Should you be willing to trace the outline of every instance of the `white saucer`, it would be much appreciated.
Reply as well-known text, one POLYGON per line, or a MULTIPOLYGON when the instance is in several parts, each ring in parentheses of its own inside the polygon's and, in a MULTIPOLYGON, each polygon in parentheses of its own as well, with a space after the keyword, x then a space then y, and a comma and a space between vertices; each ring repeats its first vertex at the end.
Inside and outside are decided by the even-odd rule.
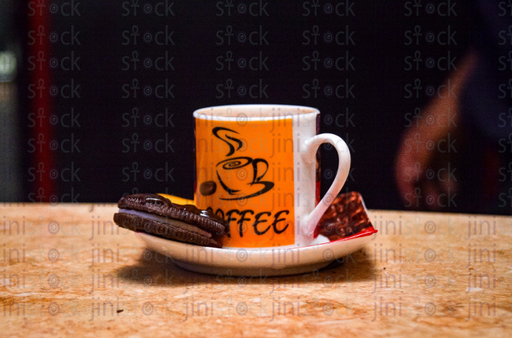
POLYGON ((270 276, 299 274, 321 269, 335 261, 342 262, 342 257, 358 250, 373 239, 371 235, 378 231, 370 227, 352 236, 334 241, 319 244, 293 248, 261 248, 254 249, 220 248, 203 247, 165 239, 140 232, 136 233, 137 237, 151 250, 158 252, 171 258, 175 264, 187 270, 209 274, 235 276, 270 276))

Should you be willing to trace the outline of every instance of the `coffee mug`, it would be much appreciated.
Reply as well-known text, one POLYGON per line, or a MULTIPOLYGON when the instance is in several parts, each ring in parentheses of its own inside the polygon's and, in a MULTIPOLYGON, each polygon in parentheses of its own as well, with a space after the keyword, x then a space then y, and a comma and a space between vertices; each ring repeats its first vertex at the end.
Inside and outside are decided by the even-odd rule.
POLYGON ((319 220, 343 186, 348 176, 350 165, 350 153, 345 141, 333 134, 318 134, 320 113, 316 108, 287 105, 229 105, 204 108, 194 111, 196 147, 196 175, 194 199, 198 208, 210 210, 227 221, 227 233, 222 239, 224 247, 249 248, 298 246, 310 245, 319 242, 315 230, 319 220), (322 143, 329 143, 337 150, 339 161, 336 177, 324 197, 320 201, 320 172, 317 151, 322 143))

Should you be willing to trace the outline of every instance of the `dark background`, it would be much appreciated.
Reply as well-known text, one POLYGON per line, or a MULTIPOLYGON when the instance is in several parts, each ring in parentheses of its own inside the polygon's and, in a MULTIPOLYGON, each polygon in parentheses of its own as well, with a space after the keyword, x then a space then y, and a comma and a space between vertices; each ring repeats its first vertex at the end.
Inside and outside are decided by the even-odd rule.
MULTIPOLYGON (((335 133, 346 141, 352 152, 352 171, 343 191, 361 191, 369 209, 406 209, 410 205, 399 198, 394 177, 394 162, 402 133, 415 122, 414 116, 436 95, 435 91, 454 70, 470 46, 477 43, 483 28, 475 3, 456 1, 244 1, 133 1, 51 1, 42 10, 36 1, 13 5, 8 12, 13 21, 4 38, 18 51, 17 94, 18 139, 13 145, 19 147, 20 193, 8 195, 5 200, 68 202, 115 202, 124 194, 139 192, 160 192, 192 198, 194 179, 194 136, 192 111, 205 106, 245 103, 274 103, 304 105, 319 108, 322 114, 321 132, 335 133), (35 54, 30 33, 39 14, 46 18, 44 40, 48 50, 41 64, 49 71, 48 84, 42 93, 51 106, 40 121, 50 130, 42 157, 37 157, 33 145, 39 132, 33 126, 35 108, 29 87, 37 81, 29 58, 35 54), (167 126, 159 127, 155 122, 159 114, 172 116, 167 126), (158 70, 154 61, 167 55, 168 69, 158 70), (40 158, 50 159, 44 173, 36 173, 40 158), (167 84, 171 91, 161 99, 154 94, 167 84), (167 149, 154 149, 158 139, 166 139, 167 149), (161 37, 167 31, 168 39, 162 46, 156 43, 155 36, 161 37), (75 86, 74 98, 67 97, 70 83, 75 86), (266 62, 249 64, 252 57, 266 62), (76 58, 73 68, 66 57, 76 58), (44 197, 37 198, 43 186, 44 197), (335 60, 343 58, 337 69, 335 60), (443 57, 449 58, 453 63, 445 63, 443 57), (225 58, 232 58, 229 68, 225 58), (71 140, 76 147, 68 148, 71 140)), ((458 159, 450 163, 456 168, 461 189, 452 204, 442 211, 508 213, 508 209, 497 209, 496 197, 486 193, 484 153, 466 148, 459 141, 455 144, 458 159)), ((333 149, 322 147, 323 190, 329 186, 336 168, 337 157, 333 149)), ((494 171, 490 179, 498 185, 498 176, 494 171)))

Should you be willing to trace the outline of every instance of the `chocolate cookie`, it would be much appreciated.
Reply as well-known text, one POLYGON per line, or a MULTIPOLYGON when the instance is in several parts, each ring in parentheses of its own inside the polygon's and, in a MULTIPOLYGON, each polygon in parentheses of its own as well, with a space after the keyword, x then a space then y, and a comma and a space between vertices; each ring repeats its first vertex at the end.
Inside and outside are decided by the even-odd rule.
POLYGON ((135 231, 142 231, 154 235, 183 242, 212 247, 222 247, 221 243, 213 236, 222 236, 226 230, 225 221, 208 211, 199 209, 192 205, 184 205, 174 204, 168 199, 156 194, 136 194, 123 197, 118 201, 119 212, 114 215, 114 222, 119 226, 135 231))
POLYGON ((333 202, 326 211, 319 222, 317 230, 320 234, 326 236, 331 241, 350 236, 357 233, 366 228, 372 226, 365 208, 363 202, 361 194, 356 192, 348 192, 350 193, 341 194, 335 198, 333 202))

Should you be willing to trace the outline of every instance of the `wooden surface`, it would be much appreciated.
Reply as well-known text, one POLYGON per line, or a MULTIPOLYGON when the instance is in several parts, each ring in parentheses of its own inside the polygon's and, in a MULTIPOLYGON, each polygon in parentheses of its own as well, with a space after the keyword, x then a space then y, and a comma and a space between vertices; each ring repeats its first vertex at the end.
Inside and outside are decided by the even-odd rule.
POLYGON ((445 336, 510 336, 512 330, 512 218, 506 217, 379 211, 370 211, 374 227, 380 231, 365 248, 346 258, 344 265, 303 275, 280 277, 234 277, 227 275, 210 276, 185 271, 174 265, 170 259, 145 250, 133 234, 112 224, 112 216, 116 209, 114 205, 81 204, 77 205, 7 204, 0 207, 0 232, 2 240, 0 250, 0 336, 38 337, 83 336, 206 336, 210 337, 313 336, 431 336, 436 333, 445 336))

